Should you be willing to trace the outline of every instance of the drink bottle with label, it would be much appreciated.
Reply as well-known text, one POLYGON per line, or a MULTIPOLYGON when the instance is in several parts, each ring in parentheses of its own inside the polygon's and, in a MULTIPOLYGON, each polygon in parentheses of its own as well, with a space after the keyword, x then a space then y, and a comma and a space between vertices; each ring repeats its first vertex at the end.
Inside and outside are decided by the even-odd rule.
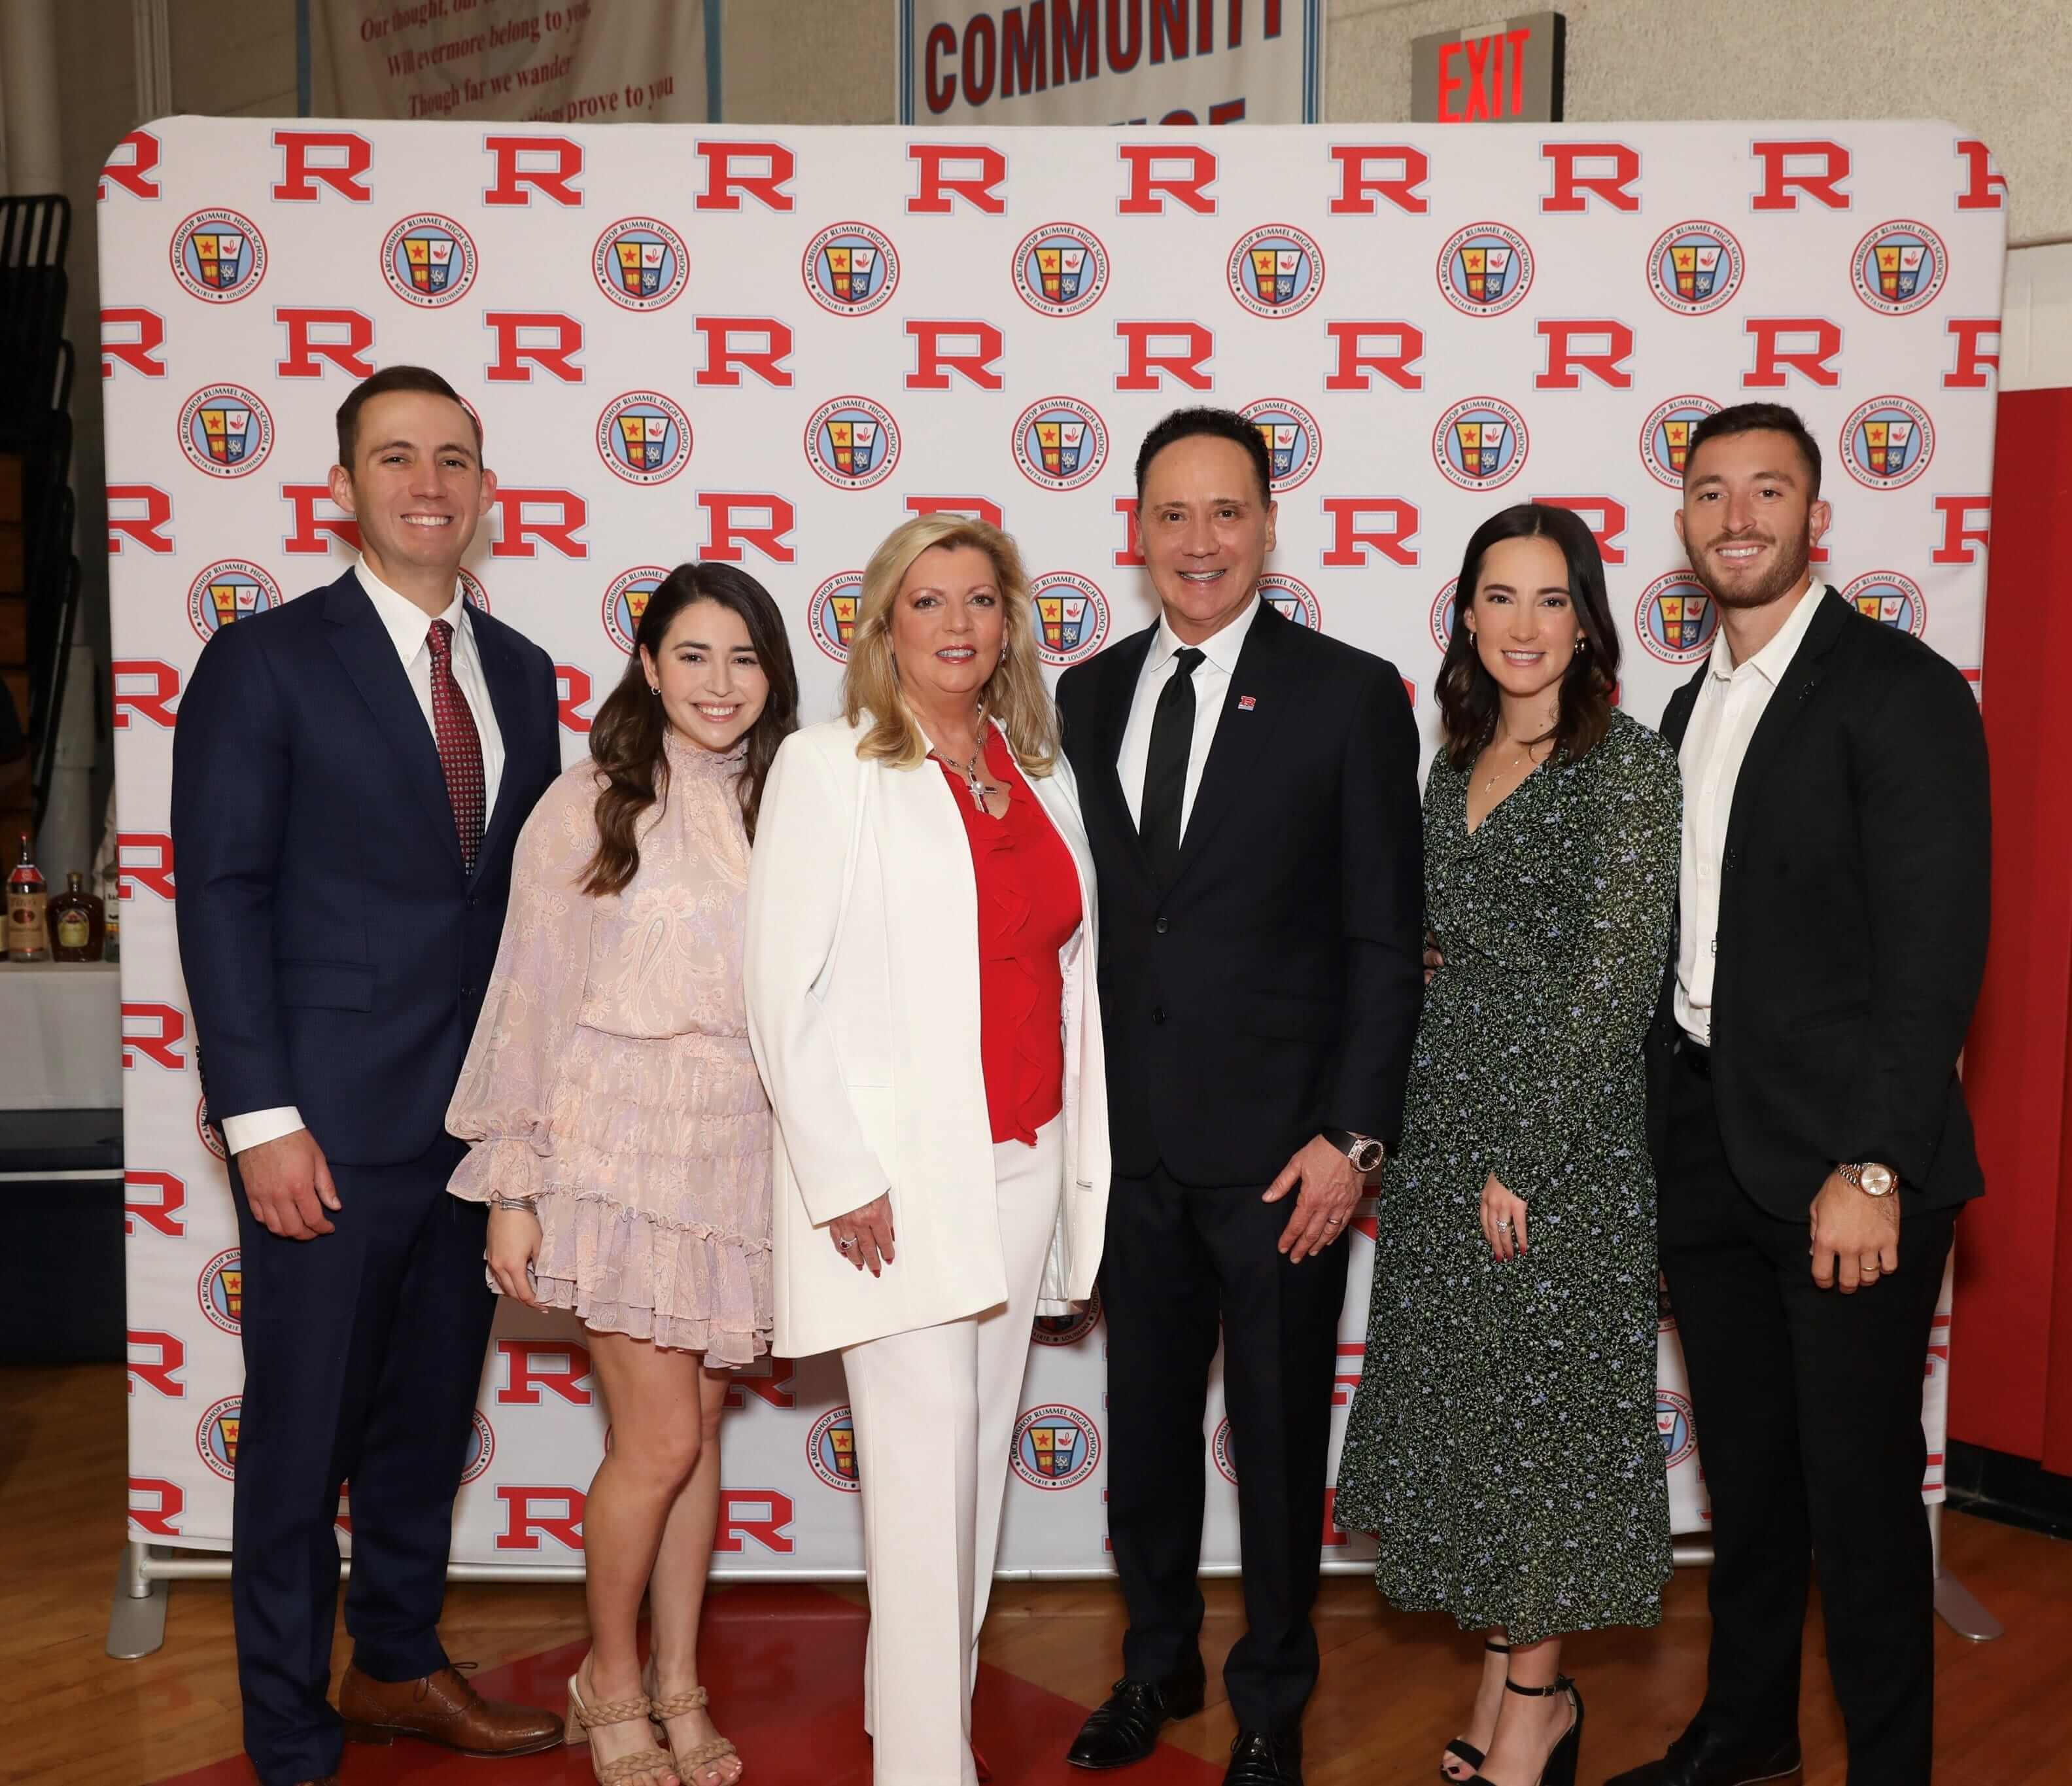
POLYGON ((31 840, 27 833, 21 834, 17 862, 7 879, 7 956, 10 961, 29 962, 47 961, 51 958, 47 920, 47 895, 45 879, 32 859, 31 840))

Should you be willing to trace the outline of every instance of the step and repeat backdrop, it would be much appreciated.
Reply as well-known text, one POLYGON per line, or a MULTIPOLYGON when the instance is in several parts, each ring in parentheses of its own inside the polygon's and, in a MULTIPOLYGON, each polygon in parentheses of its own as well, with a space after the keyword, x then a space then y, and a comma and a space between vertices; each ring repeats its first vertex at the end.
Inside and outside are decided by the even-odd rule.
MULTIPOLYGON (((354 525, 327 497, 335 407, 360 377, 406 360, 440 368, 479 414, 500 490, 466 570, 469 597, 541 642, 561 667, 565 755, 575 759, 649 591, 672 565, 700 556, 738 563, 766 583, 790 617, 808 720, 832 713, 868 553, 902 518, 935 508, 982 514, 1018 537, 1035 579, 1048 663, 1075 664, 1153 618, 1131 523, 1137 443, 1168 409, 1201 401, 1241 409, 1270 443, 1281 519, 1264 593, 1289 616, 1387 656, 1402 673, 1427 735, 1463 541, 1489 512, 1530 497, 1576 508, 1598 536, 1625 635, 1624 704, 1651 722, 1710 646, 1716 617, 1681 559, 1671 523, 1691 427, 1719 406, 1758 397, 1798 405, 1823 446, 1835 521, 1819 570, 1866 614, 1922 637, 1976 678, 1983 620, 2005 191, 1984 144, 1926 123, 1127 131, 540 127, 177 119, 127 138, 105 171, 101 229, 125 958, 132 1536, 171 1545, 226 1545, 239 1438, 240 1268, 226 1179, 202 1099, 173 926, 178 874, 166 818, 173 730, 189 671, 209 635, 334 578, 352 557, 354 525)), ((585 1495, 605 1425, 579 1328, 507 1309, 487 1357, 454 1557, 517 1569, 579 1559, 585 1495)), ((860 1566, 857 1479, 838 1362, 768 1360, 735 1388, 718 1569, 828 1574, 860 1566)), ((1095 1311, 1039 1331, 1015 1446, 1002 1567, 1070 1574, 1104 1569, 1104 1331, 1095 1311)), ((1699 1433, 1664 1309, 1659 1416, 1679 1531, 1705 1525, 1699 1433)), ((1219 1401, 1210 1407, 1208 1562, 1236 1560, 1235 1455, 1219 1401)), ((1355 1233, 1339 1360, 1341 1405, 1359 1377, 1375 1213, 1355 1233)), ((1932 1494, 1940 1496, 1945 1325, 1925 1377, 1932 1494)), ((1364 1554, 1319 1508, 1328 1557, 1364 1554)))

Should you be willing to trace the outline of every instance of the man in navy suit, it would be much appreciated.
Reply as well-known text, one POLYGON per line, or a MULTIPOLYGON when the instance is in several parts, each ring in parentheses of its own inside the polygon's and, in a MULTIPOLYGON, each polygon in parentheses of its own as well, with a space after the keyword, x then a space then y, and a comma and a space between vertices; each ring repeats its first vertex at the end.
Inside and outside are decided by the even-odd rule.
POLYGON ((543 651, 461 599, 458 567, 495 492, 475 417, 437 373, 398 365, 362 382, 340 406, 331 494, 360 523, 361 561, 328 587, 220 630, 201 654, 182 706, 175 747, 171 821, 181 876, 178 930, 212 1117, 224 1133, 240 1230, 245 1381, 234 1502, 233 1603, 247 1749, 263 1786, 327 1781, 346 1735, 380 1743, 412 1735, 479 1755, 532 1753, 561 1739, 553 1714, 483 1701, 448 1662, 437 1636, 456 1496, 493 1306, 482 1269, 486 1212, 445 1191, 464 1147, 442 1125, 498 946, 519 829, 560 766, 555 669, 543 651), (345 1620, 356 1646, 335 1713, 326 1699, 339 1570, 333 1525, 341 1484, 350 1480, 355 1544, 345 1620))

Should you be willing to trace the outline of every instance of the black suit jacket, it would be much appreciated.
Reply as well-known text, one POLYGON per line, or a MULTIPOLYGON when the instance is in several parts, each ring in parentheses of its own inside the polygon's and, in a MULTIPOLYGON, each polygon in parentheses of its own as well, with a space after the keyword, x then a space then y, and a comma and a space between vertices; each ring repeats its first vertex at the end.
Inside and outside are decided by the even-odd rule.
POLYGON ((1322 1126, 1339 1126, 1397 1142, 1409 1054, 1421 1002, 1422 842, 1416 775, 1419 743, 1400 677, 1389 663, 1293 623, 1262 603, 1239 656, 1170 884, 1158 884, 1143 850, 1117 776, 1117 755, 1155 625, 1065 673, 1057 695, 1099 881, 1101 995, 1116 1171, 1142 1177, 1160 1163, 1182 1183, 1214 1186, 1265 1183, 1322 1126))
POLYGON ((182 965, 195 1020, 210 1111, 216 1118, 294 1104, 329 1159, 343 1163, 393 1164, 419 1158, 438 1140, 498 947, 518 831, 560 767, 556 674, 548 655, 513 629, 477 610, 469 617, 505 755, 497 796, 472 874, 465 868, 438 750, 389 634, 352 571, 331 585, 217 632, 198 660, 177 717, 171 805, 182 965))
MULTIPOLYGON (((1712 1074, 1728 1159, 1749 1195, 1774 1215, 1799 1220, 1836 1163, 1881 1161, 1897 1171, 1910 1204, 1950 1205, 1980 1194, 1984 1184, 1956 1068, 1982 981, 1989 917, 1989 789, 1984 730, 1975 701, 1958 669, 1916 639, 1862 615, 1829 589, 1754 732, 1735 788, 1724 851, 1712 1018, 1712 1074)), ((1675 1068, 1675 947, 1650 1043, 1651 1138, 1663 1167, 1667 1076, 1675 1068)), ((1668 704, 1663 735, 1679 749, 1707 669, 1703 666, 1668 704)))

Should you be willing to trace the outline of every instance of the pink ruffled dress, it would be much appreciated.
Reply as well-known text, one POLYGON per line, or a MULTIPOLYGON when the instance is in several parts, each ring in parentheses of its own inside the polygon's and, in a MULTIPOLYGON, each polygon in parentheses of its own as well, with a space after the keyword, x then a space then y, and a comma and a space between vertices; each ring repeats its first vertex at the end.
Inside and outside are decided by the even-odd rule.
POLYGON ((620 894, 591 898, 578 889, 595 846, 596 772, 586 763, 563 772, 531 814, 517 847, 508 913, 484 1006, 446 1119, 449 1131, 474 1145, 449 1184, 454 1195, 485 1202, 493 1192, 532 1198, 544 1233, 535 1274, 541 1301, 575 1312, 587 1326, 704 1354, 713 1366, 746 1364, 767 1349, 771 1323, 771 1114, 750 1049, 742 980, 748 850, 736 793, 742 749, 721 757, 669 734, 668 792, 642 816, 638 872, 620 894))

